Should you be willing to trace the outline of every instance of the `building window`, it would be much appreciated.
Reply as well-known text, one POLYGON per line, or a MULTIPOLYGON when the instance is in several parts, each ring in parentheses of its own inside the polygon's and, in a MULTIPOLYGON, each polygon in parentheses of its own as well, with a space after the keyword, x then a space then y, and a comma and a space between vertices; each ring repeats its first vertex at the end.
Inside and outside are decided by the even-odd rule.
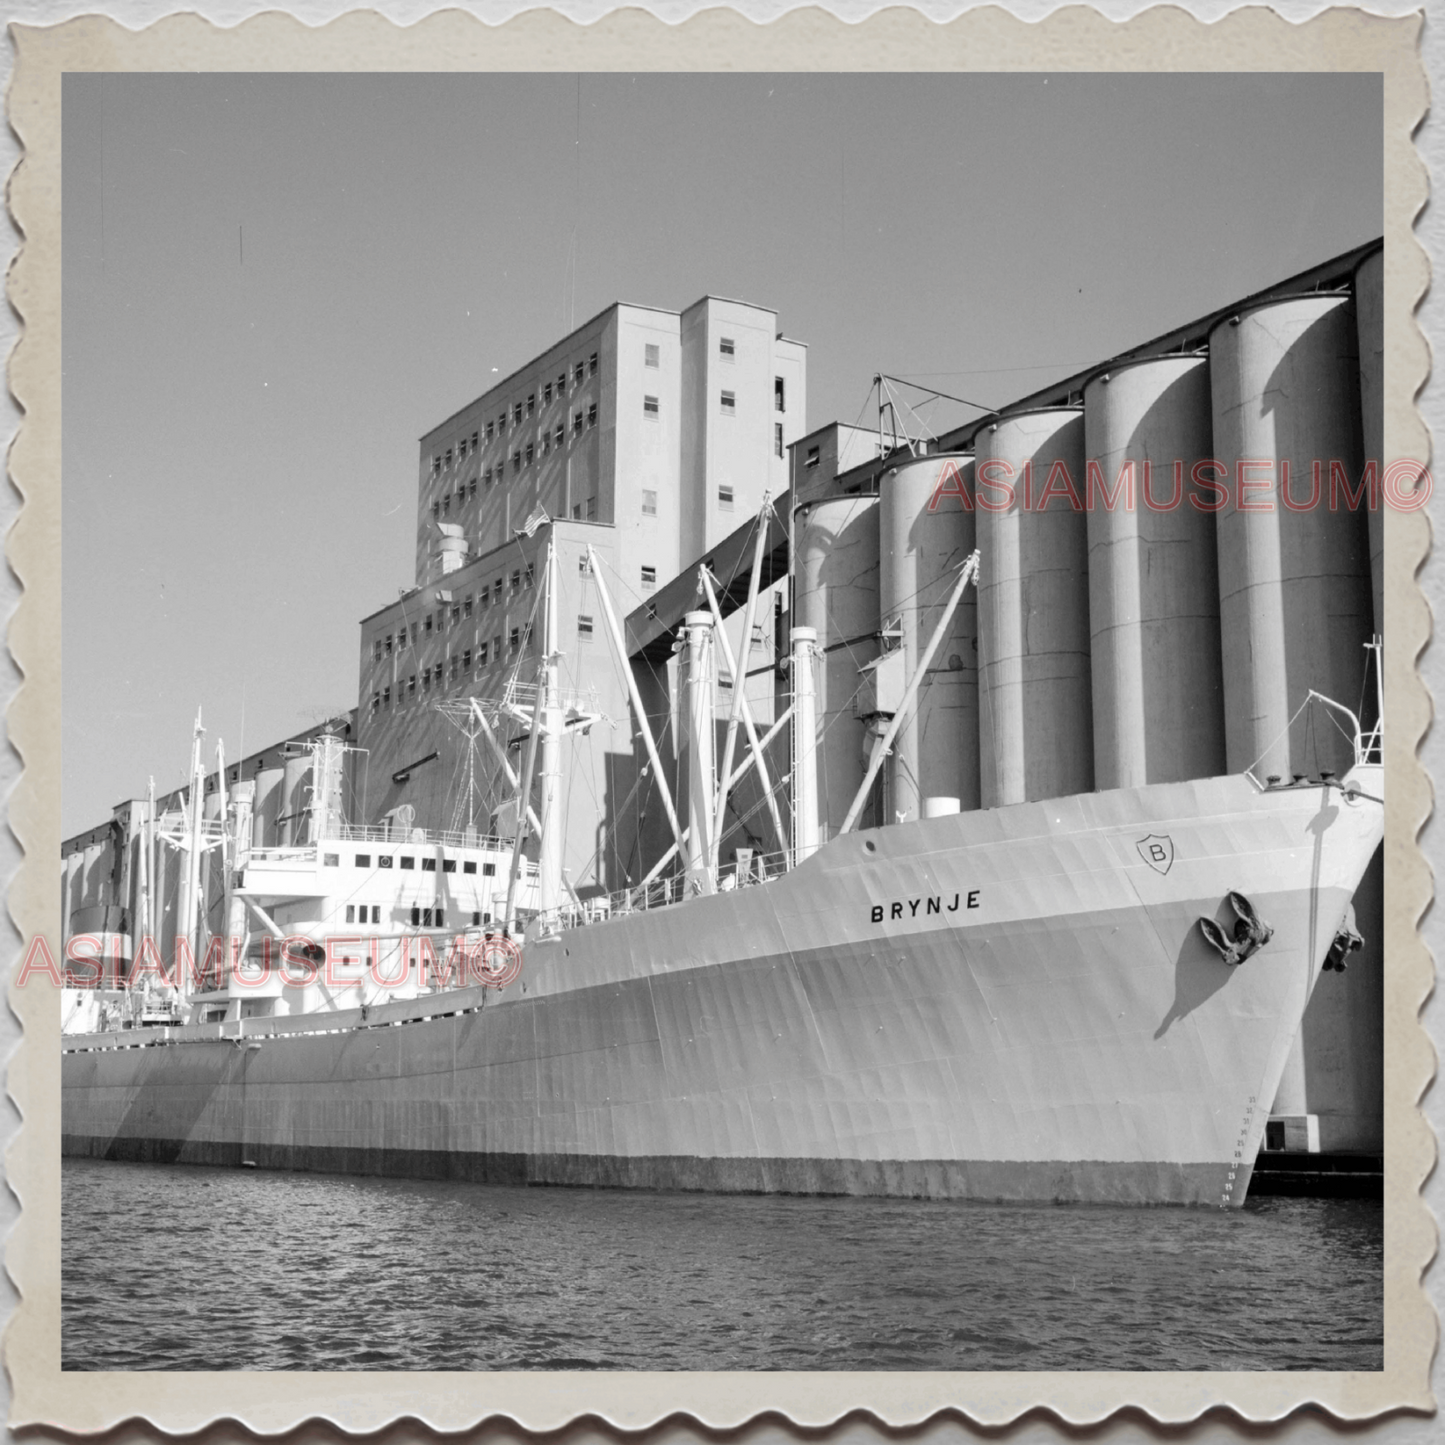
POLYGON ((511 594, 516 595, 521 589, 521 572, 519 568, 511 573, 511 594))
POLYGON ((586 504, 586 520, 593 521, 597 520, 598 510, 597 496, 593 495, 588 498, 586 504))
POLYGON ((467 495, 469 499, 475 497, 477 486, 477 478, 473 477, 469 482, 467 486, 467 495))
POLYGON ((402 855, 399 859, 401 870, 414 870, 415 864, 415 859, 411 856, 402 855))
POLYGON ((647 591, 652 590, 656 583, 656 567, 643 565, 640 570, 642 590, 647 591))
POLYGON ((584 414, 579 410, 574 414, 573 421, 573 435, 579 435, 582 433, 584 424, 584 414))
POLYGON ((350 924, 355 922, 355 905, 346 905, 345 912, 345 923, 350 924))
POLYGON ((597 426, 597 405, 594 403, 588 406, 587 419, 587 424, 589 428, 597 426))
POLYGON ((556 428, 554 440, 557 447, 560 448, 563 444, 565 437, 565 423, 559 423, 556 428))
POLYGON ((371 701, 371 710, 373 717, 379 711, 380 703, 380 694, 374 691, 371 701))
POLYGON ((408 676, 407 685, 407 693, 409 697, 414 696, 416 689, 416 675, 412 674, 408 676))
POLYGON ((473 613, 473 596, 469 594, 464 598, 463 605, 463 610, 464 616, 470 617, 473 613))
POLYGON ((494 422, 488 421, 485 428, 485 437, 489 443, 494 437, 494 422))
POLYGON ((440 474, 441 467, 441 459, 440 455, 434 455, 431 459, 431 470, 434 477, 440 474))
POLYGON ((463 650, 462 659, 462 664, 463 670, 470 672, 472 665, 472 650, 468 648, 463 650))
POLYGON ((374 661, 380 661, 382 657, 382 643, 380 637, 374 641, 374 661))
POLYGON ((574 386, 579 385, 583 382, 585 372, 583 362, 577 362, 574 368, 574 386))
POLYGON ((719 484, 718 491, 718 498, 719 506, 726 511, 732 509, 734 500, 734 489, 732 484, 719 484))
POLYGON ((732 359, 735 355, 735 343, 733 339, 728 337, 720 337, 719 342, 719 352, 722 357, 732 359))
POLYGON ((655 396, 645 395, 643 401, 644 416, 656 419, 659 415, 659 399, 655 396))
POLYGON ((820 458, 820 446, 813 446, 807 449, 805 464, 805 468, 810 469, 818 467, 820 458))
POLYGON ((644 489, 641 494, 641 511, 643 516, 656 516, 658 494, 656 490, 644 489))
POLYGON ((591 353, 589 360, 589 374, 594 375, 598 372, 598 353, 591 353))
POLYGON ((497 423, 498 435, 504 434, 506 429, 507 415, 505 408, 498 418, 497 423))
POLYGON ((445 453, 445 465, 448 469, 451 466, 453 453, 451 448, 448 448, 445 453))
POLYGON ((736 410, 736 403, 735 392, 724 389, 721 393, 721 411, 727 415, 734 415, 736 410))
POLYGON ((514 474, 520 472, 522 464, 522 454, 520 450, 513 453, 512 462, 512 466, 514 474))
POLYGON ((574 503, 572 509, 572 519, 577 520, 581 520, 582 516, 582 503, 574 503))
POLYGON ((535 392, 528 395, 526 403, 526 415, 530 417, 535 413, 535 392))
POLYGON ((489 877, 495 876, 496 872, 496 867, 495 863, 489 862, 484 862, 482 866, 482 876, 489 877))
POLYGON ((660 368, 660 348, 658 344, 652 343, 645 343, 645 367, 660 368))
POLYGON ((774 428, 774 451, 776 457, 781 458, 784 456, 784 431, 783 424, 779 423, 775 423, 774 428))
POLYGON ((579 642, 591 642, 593 635, 593 620, 591 616, 579 614, 577 621, 577 629, 579 642))
POLYGON ((471 446, 473 453, 477 450, 479 443, 479 433, 475 431, 471 434, 471 446))
POLYGON ((535 563, 529 562, 526 566, 524 576, 524 586, 531 589, 535 584, 535 563))
POLYGON ((393 651, 393 636, 389 634, 384 637, 384 650, 387 655, 391 655, 393 651))
POLYGON ((410 911, 410 922, 413 927, 420 926, 421 920, 421 908, 413 906, 410 911))
POLYGON ((370 868, 372 864, 371 854, 357 854, 355 857, 355 866, 359 868, 370 868))
POLYGON ((435 857, 427 857, 422 859, 422 871, 437 872, 437 861, 435 857))
POLYGON ((490 486, 492 478, 492 469, 490 465, 482 471, 482 482, 484 486, 490 486))
POLYGON ((382 705, 383 709, 389 709, 391 700, 391 687, 388 685, 383 687, 382 692, 382 705))
POLYGON ((511 657, 516 657, 520 651, 521 641, 520 629, 515 627, 510 630, 509 639, 509 648, 511 657))
POLYGON ((449 493, 442 498, 442 507, 443 515, 448 514, 451 500, 451 494, 449 493))
POLYGON ((519 402, 514 404, 512 416, 514 427, 521 424, 523 416, 522 404, 519 402))
POLYGON ((424 622, 424 633, 431 634, 433 630, 433 617, 430 611, 425 615, 424 622))
POLYGON ((459 666, 459 657, 455 654, 451 656, 449 663, 449 680, 455 682, 458 674, 459 666))
POLYGON ((456 869, 456 859, 449 859, 444 857, 442 861, 442 873, 455 873, 456 869))
POLYGON ((552 384, 550 381, 544 385, 543 392, 543 402, 544 406, 550 404, 552 400, 552 384))
POLYGON ((451 610, 451 622, 453 626, 458 625, 461 619, 461 608, 460 604, 453 604, 451 610))
POLYGON ((432 503, 432 514, 434 519, 438 519, 440 515, 440 503, 435 501, 432 503))
POLYGON ((540 445, 540 455, 544 457, 550 453, 550 432, 543 432, 540 445))
POLYGON ((501 636, 497 635, 493 640, 492 654, 494 662, 500 662, 502 658, 502 644, 503 640, 501 636))
POLYGON ((526 447, 525 452, 525 461, 528 466, 532 465, 534 460, 534 444, 529 442, 526 447))
POLYGON ((478 644, 477 655, 477 663, 479 667, 487 665, 488 659, 488 645, 484 640, 478 644))
POLYGON ((786 411, 785 396, 785 379, 781 377, 775 377, 774 395, 775 401, 775 411, 782 412, 786 411))
POLYGON ((558 377, 556 384, 556 389, 559 400, 565 392, 566 386, 566 372, 564 367, 564 370, 558 377))

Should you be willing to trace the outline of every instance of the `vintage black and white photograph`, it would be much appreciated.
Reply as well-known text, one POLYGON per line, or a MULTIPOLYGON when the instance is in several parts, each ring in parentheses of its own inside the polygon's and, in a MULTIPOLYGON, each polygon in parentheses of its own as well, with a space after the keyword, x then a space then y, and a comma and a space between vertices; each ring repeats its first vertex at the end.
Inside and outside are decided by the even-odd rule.
POLYGON ((1381 74, 589 73, 484 74, 70 73, 63 80, 62 958, 27 954, 28 972, 62 971, 61 1361, 65 1371, 1380 1371, 1384 1366, 1384 518, 1428 497, 1423 462, 1385 463, 1383 102, 1381 74))

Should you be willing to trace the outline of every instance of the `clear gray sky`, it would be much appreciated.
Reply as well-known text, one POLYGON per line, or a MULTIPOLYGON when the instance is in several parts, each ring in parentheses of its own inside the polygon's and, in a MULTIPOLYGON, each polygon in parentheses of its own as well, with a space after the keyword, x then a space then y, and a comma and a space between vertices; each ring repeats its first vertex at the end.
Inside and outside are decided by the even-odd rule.
MULTIPOLYGON (((418 436, 614 299, 679 309, 708 292, 775 306, 784 332, 809 344, 808 425, 859 420, 873 372, 883 369, 994 406, 1378 235, 1382 228, 1381 91, 1378 76, 567 76, 67 76, 64 90, 63 829, 66 836, 104 820, 115 802, 183 781, 195 706, 234 758, 355 703, 360 621, 412 581, 418 436)), ((936 409, 938 428, 971 413, 936 409)))

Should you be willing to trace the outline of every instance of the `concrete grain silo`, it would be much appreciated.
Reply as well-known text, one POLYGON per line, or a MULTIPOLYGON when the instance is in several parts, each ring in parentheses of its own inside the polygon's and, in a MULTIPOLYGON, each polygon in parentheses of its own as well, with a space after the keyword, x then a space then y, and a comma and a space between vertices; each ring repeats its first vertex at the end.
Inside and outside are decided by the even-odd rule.
POLYGON ((277 821, 280 815, 284 770, 278 763, 267 766, 264 760, 255 775, 256 788, 253 807, 253 847, 264 848, 279 846, 280 841, 277 821))
POLYGON ((1092 708, 1089 656, 1087 532, 1081 492, 1084 482, 1084 419, 1080 407, 1043 408, 1004 416, 975 435, 976 528, 980 553, 979 634, 981 800, 984 807, 1090 791, 1094 784, 1092 708))
MULTIPOLYGON (((823 842, 836 834, 866 773, 868 730, 854 709, 861 685, 859 669, 879 656, 879 504, 877 496, 846 496, 803 505, 795 514, 797 557, 794 604, 796 625, 816 629, 820 654, 817 672, 817 773, 823 842)), ((858 823, 868 827, 879 820, 866 808, 858 823)))
MULTIPOLYGON (((941 455, 912 460, 886 472, 880 480, 880 610, 885 631, 897 628, 903 661, 900 682, 911 676, 950 595, 959 568, 975 547, 975 518, 963 502, 973 500, 973 457, 941 455)), ((925 798, 953 799, 965 811, 979 807, 977 633, 977 593, 971 586, 965 591, 912 711, 896 735, 888 768, 887 820, 923 817, 925 798)))
POLYGON ((1192 504, 1194 467, 1211 456, 1211 400, 1207 361, 1201 355, 1177 355, 1116 367, 1091 379, 1085 389, 1085 440, 1090 488, 1087 497, 1089 609, 1096 787, 1106 789, 1221 775, 1226 770, 1215 517, 1192 504))
POLYGON ((312 762, 309 752, 287 757, 284 764, 280 806, 281 840, 282 846, 297 846, 307 841, 309 835, 307 811, 310 801, 310 777, 312 762))
POLYGON ((82 906, 84 853, 77 848, 65 855, 62 883, 63 914, 62 925, 63 935, 67 938, 71 935, 73 914, 82 906))
MULTIPOLYGON (((1380 482, 1385 468, 1383 413, 1384 376, 1383 310, 1384 306, 1384 250, 1367 257, 1355 270, 1354 283, 1359 359, 1364 465, 1374 464, 1380 482)), ((1374 628, 1379 634, 1384 632, 1383 577, 1384 521, 1383 500, 1380 496, 1368 516, 1374 628)))
POLYGON ((1373 629, 1369 549, 1365 511, 1330 510, 1330 470, 1333 462, 1357 485, 1362 459, 1355 314, 1350 296, 1315 293, 1262 304, 1216 325, 1209 338, 1215 455, 1228 472, 1230 496, 1217 516, 1228 767, 1232 772, 1254 767, 1257 776, 1347 771, 1353 760, 1349 740, 1314 706, 1290 722, 1312 688, 1352 708, 1365 692, 1366 643, 1373 629))

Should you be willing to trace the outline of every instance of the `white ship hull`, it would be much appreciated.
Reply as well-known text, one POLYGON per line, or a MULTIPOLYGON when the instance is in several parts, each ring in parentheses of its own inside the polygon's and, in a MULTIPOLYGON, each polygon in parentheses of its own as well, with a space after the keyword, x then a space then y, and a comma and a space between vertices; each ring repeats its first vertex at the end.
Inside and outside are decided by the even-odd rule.
POLYGON ((498 995, 481 989, 398 1002, 354 1014, 67 1037, 63 1071, 63 1150, 76 1155, 427 1177, 625 1187, 916 1195, 984 1199, 1240 1205, 1270 1104, 1315 979, 1382 833, 1381 771, 1367 766, 1352 774, 1353 800, 1337 784, 1260 791, 1247 777, 1230 777, 1070 797, 844 835, 779 880, 577 928, 527 944, 521 978, 498 995), (1229 891, 1244 893, 1274 933, 1268 945, 1234 968, 1204 942, 1201 915, 1232 927, 1229 891))

